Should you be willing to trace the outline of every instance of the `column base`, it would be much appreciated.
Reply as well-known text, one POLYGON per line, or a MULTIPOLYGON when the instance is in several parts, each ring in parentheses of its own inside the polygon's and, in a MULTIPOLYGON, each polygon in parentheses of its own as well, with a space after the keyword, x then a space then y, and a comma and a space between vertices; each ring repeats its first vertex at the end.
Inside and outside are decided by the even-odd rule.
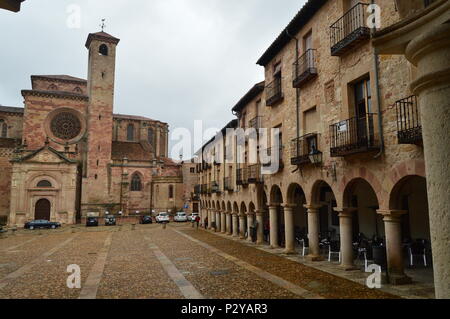
POLYGON ((345 271, 356 271, 361 269, 354 265, 340 265, 339 267, 345 271))
POLYGON ((288 250, 286 250, 282 253, 288 255, 294 255, 298 253, 294 250, 290 249, 288 250))
POLYGON ((409 277, 405 275, 389 275, 389 283, 393 285, 405 285, 410 284, 412 283, 412 279, 409 277))
POLYGON ((305 256, 305 258, 307 261, 313 262, 317 262, 322 261, 325 259, 321 256, 315 255, 309 255, 305 256))
POLYGON ((282 248, 280 246, 270 245, 270 249, 277 249, 282 248))

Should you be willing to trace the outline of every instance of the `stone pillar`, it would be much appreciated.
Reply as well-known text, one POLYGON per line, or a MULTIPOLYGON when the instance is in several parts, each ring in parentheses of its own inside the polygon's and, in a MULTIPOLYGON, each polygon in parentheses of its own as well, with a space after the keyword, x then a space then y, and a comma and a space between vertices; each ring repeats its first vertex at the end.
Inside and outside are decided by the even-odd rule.
POLYGON ((247 234, 248 232, 247 240, 250 242, 252 242, 251 229, 251 228, 254 224, 254 215, 251 213, 250 212, 247 216, 247 234))
POLYGON ((227 229, 226 220, 226 212, 222 212, 221 215, 221 233, 224 233, 225 234, 227 229))
POLYGON ((232 226, 231 228, 232 222, 232 214, 229 212, 228 212, 226 217, 226 221, 227 227, 226 225, 227 231, 227 235, 232 235, 232 226))
POLYGON ((289 205, 285 205, 284 208, 285 231, 285 240, 286 244, 285 251, 286 254, 294 254, 295 252, 295 240, 294 227, 294 223, 293 206, 289 205))
POLYGON ((308 229, 309 249, 309 253, 307 258, 312 261, 321 261, 322 257, 320 256, 319 239, 320 226, 319 221, 319 210, 321 206, 308 205, 303 206, 307 209, 308 213, 308 229))
POLYGON ((211 213, 210 226, 211 224, 210 229, 213 230, 215 229, 212 227, 214 222, 216 221, 216 212, 213 210, 211 210, 211 213))
POLYGON ((233 237, 239 237, 239 219, 237 214, 235 213, 233 214, 232 215, 233 230, 232 232, 233 237))
POLYGON ((240 216, 239 214, 239 235, 240 239, 245 239, 246 225, 246 216, 245 214, 241 214, 240 216))
POLYGON ((220 216, 221 214, 219 210, 216 214, 216 219, 215 217, 216 223, 216 232, 220 232, 221 230, 221 220, 220 216))
POLYGON ((404 274, 404 262, 402 250, 401 218, 401 216, 407 213, 406 211, 385 210, 379 210, 378 213, 384 216, 383 221, 384 219, 386 241, 388 272, 389 281, 391 284, 398 285, 411 283, 411 279, 404 274))
POLYGON ((256 212, 257 228, 257 244, 260 245, 264 243, 264 224, 263 213, 262 211, 258 211, 256 212))
POLYGON ((354 265, 353 242, 353 214, 358 210, 355 208, 335 208, 334 210, 339 214, 340 226, 340 233, 341 267, 348 271, 355 270, 359 269, 354 265))
POLYGON ((432 242, 434 276, 436 295, 437 299, 450 298, 450 253, 449 244, 450 222, 449 214, 450 210, 449 190, 450 186, 450 170, 448 166, 450 155, 450 64, 449 60, 450 54, 450 26, 448 22, 429 29, 429 31, 415 37, 408 45, 405 52, 406 58, 418 68, 418 79, 411 84, 414 94, 418 96, 421 113, 421 118, 428 189, 428 195, 430 226, 432 242))
POLYGON ((270 221, 270 247, 273 248, 279 248, 278 233, 278 221, 277 206, 271 206, 269 207, 270 221))

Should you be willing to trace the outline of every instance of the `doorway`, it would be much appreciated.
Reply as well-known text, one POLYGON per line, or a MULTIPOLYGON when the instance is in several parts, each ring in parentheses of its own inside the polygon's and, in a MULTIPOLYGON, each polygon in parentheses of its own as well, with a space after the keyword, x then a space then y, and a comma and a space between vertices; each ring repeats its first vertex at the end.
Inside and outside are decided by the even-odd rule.
POLYGON ((50 201, 49 201, 46 199, 41 199, 36 203, 35 208, 35 220, 46 220, 50 221, 51 207, 50 201))

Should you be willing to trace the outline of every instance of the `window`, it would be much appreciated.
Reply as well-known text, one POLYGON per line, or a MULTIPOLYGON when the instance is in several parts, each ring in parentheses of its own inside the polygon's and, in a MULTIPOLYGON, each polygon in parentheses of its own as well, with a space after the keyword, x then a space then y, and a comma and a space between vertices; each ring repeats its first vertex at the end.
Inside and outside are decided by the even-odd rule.
POLYGON ((129 124, 127 128, 127 140, 130 141, 134 141, 134 126, 133 124, 129 124))
POLYGON ((142 184, 141 179, 138 173, 134 173, 136 174, 133 174, 131 182, 131 191, 142 191, 142 184))
POLYGON ((48 90, 53 91, 57 91, 58 89, 58 88, 55 84, 51 84, 48 88, 48 90))
POLYGON ((152 128, 149 128, 148 131, 148 142, 152 145, 154 145, 154 132, 152 128))
POLYGON ((173 199, 174 197, 174 189, 173 185, 169 185, 169 199, 173 199))
POLYGON ((75 93, 82 94, 83 93, 80 87, 76 87, 74 90, 75 93))
POLYGON ((4 120, 0 119, 0 137, 5 138, 7 138, 7 134, 8 128, 6 122, 4 120))
POLYGON ((102 44, 99 49, 99 51, 100 55, 107 56, 108 56, 108 49, 107 45, 103 44, 102 44))
POLYGON ((52 186, 51 182, 50 182, 47 180, 44 180, 40 181, 37 185, 37 187, 42 188, 51 188, 52 186))
POLYGON ((190 168, 190 173, 193 174, 195 173, 195 168, 190 168))
POLYGON ((365 118, 368 113, 372 113, 371 89, 370 85, 371 85, 370 79, 366 79, 357 83, 354 85, 355 107, 356 116, 359 118, 365 118))

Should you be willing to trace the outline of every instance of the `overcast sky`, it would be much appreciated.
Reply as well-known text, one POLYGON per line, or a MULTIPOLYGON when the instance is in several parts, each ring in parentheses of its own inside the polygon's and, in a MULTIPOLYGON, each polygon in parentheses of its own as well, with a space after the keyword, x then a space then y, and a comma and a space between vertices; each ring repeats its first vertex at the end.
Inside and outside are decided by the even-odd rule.
POLYGON ((231 108, 255 83, 264 79, 263 68, 255 64, 258 59, 304 4, 304 0, 97 0, 68 1, 63 0, 27 0, 22 5, 22 10, 19 14, 0 9, 0 32, 1 36, 0 63, 0 104, 7 106, 24 106, 20 91, 31 87, 30 76, 41 74, 66 74, 86 79, 87 71, 87 51, 84 46, 88 33, 100 31, 101 18, 106 18, 106 32, 121 39, 117 53, 116 70, 115 113, 141 115, 169 123, 171 131, 180 126, 193 130, 194 120, 203 120, 205 128, 214 127, 220 129, 233 119, 231 108), (81 10, 81 28, 69 28, 70 23, 75 22, 71 5, 77 5, 81 10))

